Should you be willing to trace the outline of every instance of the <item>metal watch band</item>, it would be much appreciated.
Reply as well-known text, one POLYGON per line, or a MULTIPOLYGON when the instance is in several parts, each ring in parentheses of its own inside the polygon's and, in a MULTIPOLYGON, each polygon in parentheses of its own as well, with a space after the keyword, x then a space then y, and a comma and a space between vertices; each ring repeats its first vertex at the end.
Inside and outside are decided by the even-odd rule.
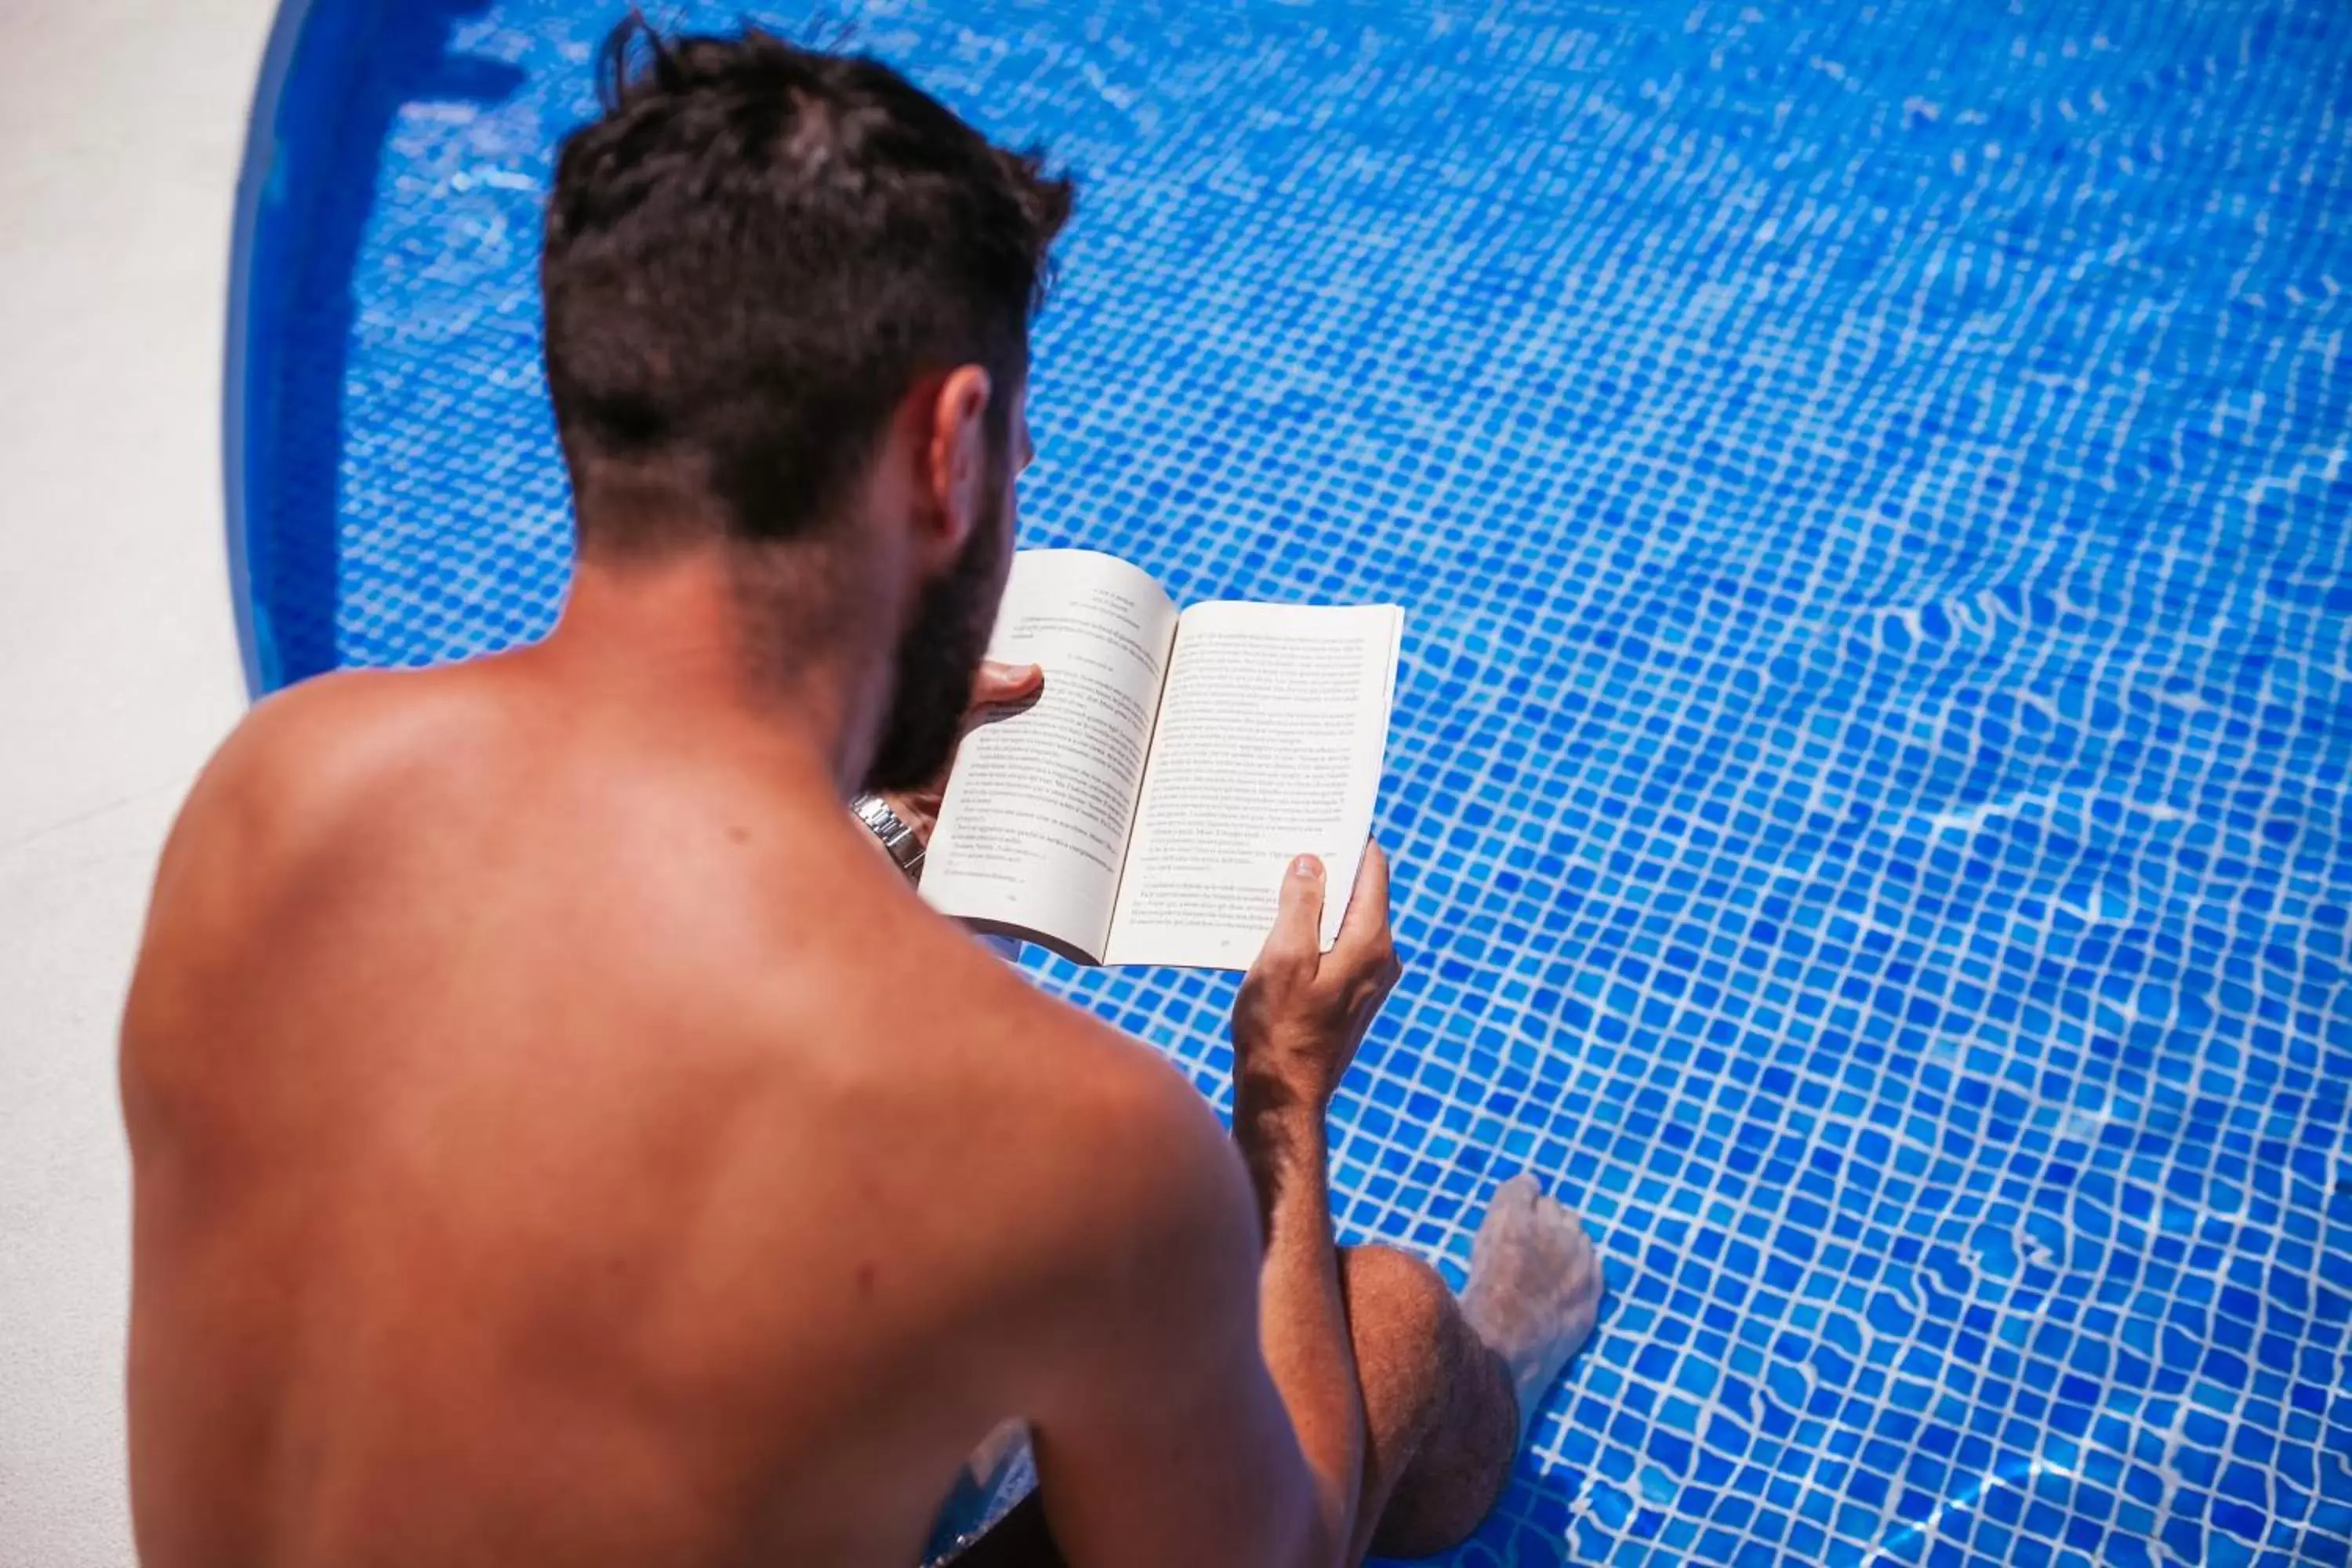
POLYGON ((911 881, 919 880, 926 852, 925 844, 880 795, 866 794, 856 798, 853 804, 854 814, 876 837, 905 876, 911 881))

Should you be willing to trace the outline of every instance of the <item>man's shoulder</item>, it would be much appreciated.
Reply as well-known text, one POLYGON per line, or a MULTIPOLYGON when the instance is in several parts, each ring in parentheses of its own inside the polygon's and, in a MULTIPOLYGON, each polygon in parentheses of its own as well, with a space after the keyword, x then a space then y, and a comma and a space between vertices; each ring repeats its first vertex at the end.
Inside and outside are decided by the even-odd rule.
POLYGON ((397 821, 404 785, 436 769, 446 769, 462 748, 463 711, 479 704, 443 672, 352 671, 321 676, 266 698, 251 710, 201 771, 183 803, 158 868, 154 909, 161 917, 191 900, 205 905, 209 922, 234 927, 236 912, 334 846, 378 841, 397 821))
POLYGON ((991 962, 1002 987, 939 997, 943 1020, 961 1013, 961 1025, 941 1024, 970 1043, 971 1079, 954 1074, 939 1087, 978 1133, 965 1142, 1005 1213, 1018 1215, 1042 1278, 1058 1290, 1096 1289, 1168 1247, 1189 1245, 1248 1207, 1246 1173, 1213 1110, 1194 1084, 1157 1049, 1066 1004, 1039 993, 1014 973, 991 962))
POLYGON ((928 1263, 945 1297, 962 1303, 969 1321, 982 1323, 1008 1397, 1039 1407, 1063 1400, 1067 1376, 1106 1367, 1160 1333, 1192 1334, 1228 1310, 1246 1316, 1261 1239, 1246 1168, 1201 1089, 1156 1049, 1005 974, 1004 980, 1028 995, 966 1024, 984 1076, 973 1080, 954 1070, 929 1086, 953 1120, 924 1158, 939 1174, 949 1223, 928 1263))
POLYGON ((432 759, 432 745, 479 704, 472 679, 452 668, 430 671, 348 670, 321 675, 270 695, 256 704, 219 749, 205 772, 216 795, 232 801, 265 793, 278 807, 326 797, 383 773, 432 759))
POLYGON ((908 1098, 968 1131, 945 1141, 969 1148, 991 1173, 1025 1190, 1033 1182, 1055 1193, 1052 1212, 1083 1222, 1089 1205, 1075 1201, 1073 1183, 1112 1197, 1115 1209, 1128 1177, 1166 1184, 1223 1153, 1223 1131, 1200 1092, 1160 1052, 1079 1007, 1046 994, 953 923, 903 896, 854 900, 875 922, 863 932, 841 925, 828 940, 840 950, 801 953, 798 962, 824 967, 843 1016, 857 1018, 856 1036, 875 1047, 864 1059, 870 1071, 900 1086, 908 1098))
MULTIPOLYGON (((1159 1053, 1085 1010, 1040 991, 1014 967, 930 911, 909 901, 892 912, 880 945, 890 956, 869 978, 877 995, 931 1058, 1001 1089, 991 1096, 1013 1113, 1071 1134, 1156 1124, 1172 1116, 1190 1121, 1206 1113, 1182 1080, 1159 1053)), ((1083 1149, 1084 1139, 1064 1136, 1056 1143, 1083 1149)))
POLYGON ((252 710, 215 752, 184 799, 157 868, 125 1025, 125 1039, 174 1036, 218 999, 200 983, 205 976, 236 972, 255 948, 303 927, 316 910, 311 867, 334 844, 365 841, 363 796, 386 794, 369 782, 394 775, 425 737, 416 725, 441 705, 443 682, 420 673, 358 672, 321 677, 266 699, 252 710))

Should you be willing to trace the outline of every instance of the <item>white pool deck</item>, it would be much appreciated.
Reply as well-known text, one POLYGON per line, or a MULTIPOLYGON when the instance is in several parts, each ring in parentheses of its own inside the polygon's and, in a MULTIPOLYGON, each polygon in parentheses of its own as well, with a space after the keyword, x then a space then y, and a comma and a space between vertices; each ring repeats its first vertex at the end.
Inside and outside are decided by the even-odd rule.
POLYGON ((114 1034, 153 863, 173 812, 198 767, 246 704, 224 551, 221 447, 222 365, 233 196, 253 85, 274 5, 268 0, 10 0, 0 76, 0 1563, 8 1568, 116 1568, 131 1561, 121 1394, 128 1282, 128 1171, 114 1089, 114 1034))

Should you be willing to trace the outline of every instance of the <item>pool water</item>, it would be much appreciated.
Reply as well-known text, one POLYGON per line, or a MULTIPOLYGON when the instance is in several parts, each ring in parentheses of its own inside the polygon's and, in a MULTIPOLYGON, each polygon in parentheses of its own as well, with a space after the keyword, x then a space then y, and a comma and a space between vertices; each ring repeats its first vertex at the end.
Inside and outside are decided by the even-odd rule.
MULTIPOLYGON (((1057 298, 1040 325, 1024 542, 1110 549, 1196 597, 1402 602, 1411 616, 1379 830, 1397 859, 1397 926, 1412 967, 1334 1111, 1340 1228, 1422 1249, 1458 1280, 1485 1195, 1523 1168, 1589 1216, 1613 1291, 1599 1338, 1548 1405, 1504 1505, 1458 1563, 2345 1563, 2352 1555, 2352 16, 2336 0, 1705 3, 872 4, 830 15, 1000 137, 1045 142, 1086 180, 1057 298)), ((316 0, 264 126, 234 468, 257 682, 476 654, 548 626, 568 561, 566 498, 537 361, 536 229, 556 136, 590 110, 590 51, 617 7, 564 0, 316 0)), ((1230 976, 1084 970, 1034 956, 1036 981, 1160 1045, 1223 1104, 1230 976)), ((735 7, 689 4, 661 14, 723 27, 735 7)))

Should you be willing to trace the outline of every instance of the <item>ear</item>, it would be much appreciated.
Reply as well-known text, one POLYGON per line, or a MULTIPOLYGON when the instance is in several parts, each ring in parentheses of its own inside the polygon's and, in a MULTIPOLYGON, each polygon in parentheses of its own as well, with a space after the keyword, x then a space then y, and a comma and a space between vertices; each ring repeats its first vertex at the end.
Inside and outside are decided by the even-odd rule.
POLYGON ((924 553, 936 556, 934 564, 942 567, 959 555, 988 510, 986 489, 989 477, 985 417, 993 388, 987 370, 970 364, 956 368, 940 382, 930 410, 929 439, 923 454, 922 477, 926 489, 924 553))

